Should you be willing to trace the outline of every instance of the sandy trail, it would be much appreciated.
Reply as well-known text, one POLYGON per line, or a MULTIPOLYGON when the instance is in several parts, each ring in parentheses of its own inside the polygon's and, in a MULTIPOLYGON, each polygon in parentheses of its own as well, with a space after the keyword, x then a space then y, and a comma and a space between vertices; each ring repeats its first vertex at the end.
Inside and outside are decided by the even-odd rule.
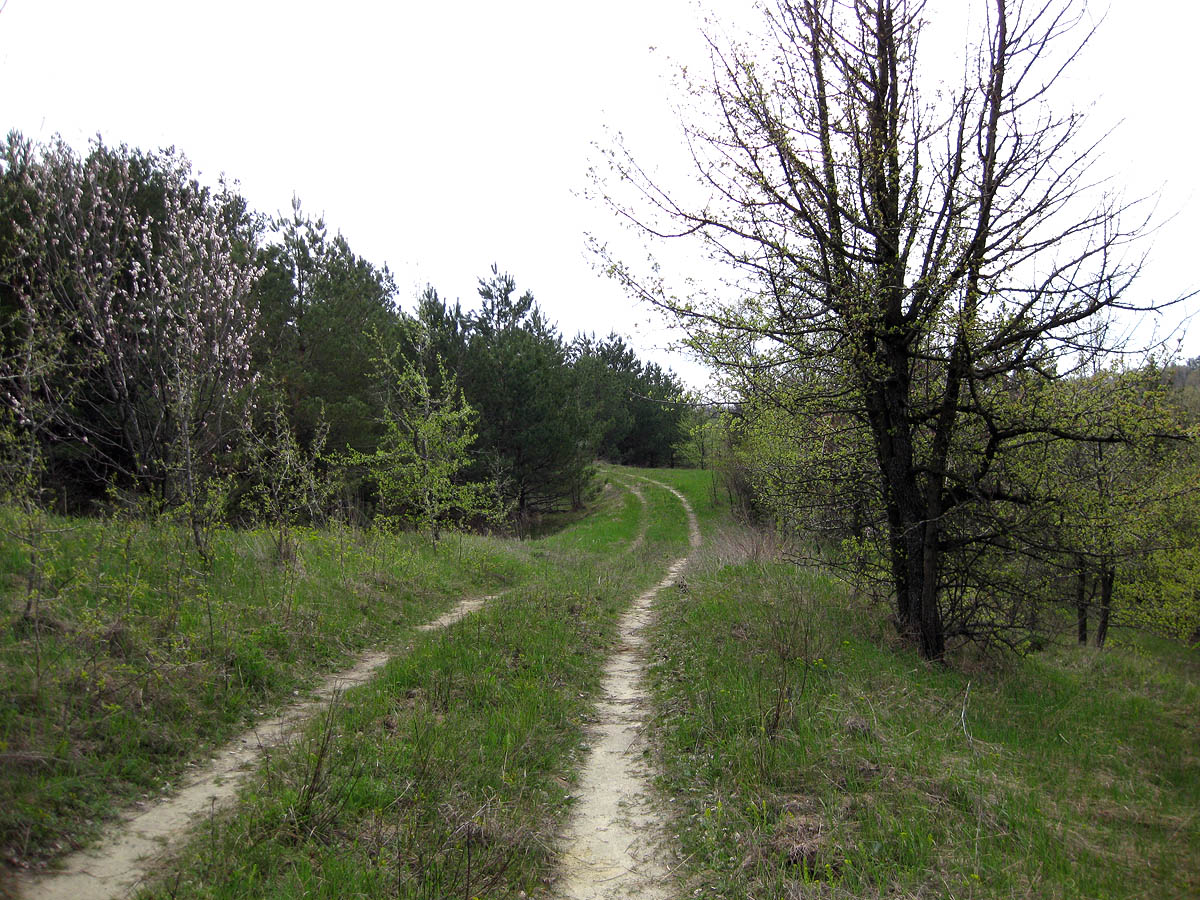
MULTIPOLYGON (((367 682, 392 656, 387 650, 365 653, 354 666, 330 676, 311 697, 287 708, 281 715, 259 723, 224 746, 212 759, 192 774, 178 791, 122 819, 108 828, 96 846, 68 855, 61 869, 17 879, 18 897, 24 900, 109 900, 129 895, 200 818, 233 802, 239 787, 265 752, 283 743, 335 696, 345 690, 367 682)), ((416 627, 423 632, 447 627, 480 608, 490 597, 466 599, 437 619, 416 627)))
MULTIPOLYGON (((658 592, 676 583, 688 560, 687 556, 672 563, 664 580, 638 597, 619 625, 622 642, 606 666, 596 720, 589 730, 592 746, 582 774, 577 804, 563 842, 563 866, 555 895, 564 900, 612 900, 634 896, 642 900, 666 900, 669 896, 662 824, 650 797, 651 777, 643 732, 647 713, 647 695, 642 686, 644 631, 651 617, 651 605, 658 592)), ((683 495, 667 485, 651 481, 678 497, 688 517, 690 547, 694 550, 701 541, 696 515, 683 495)))

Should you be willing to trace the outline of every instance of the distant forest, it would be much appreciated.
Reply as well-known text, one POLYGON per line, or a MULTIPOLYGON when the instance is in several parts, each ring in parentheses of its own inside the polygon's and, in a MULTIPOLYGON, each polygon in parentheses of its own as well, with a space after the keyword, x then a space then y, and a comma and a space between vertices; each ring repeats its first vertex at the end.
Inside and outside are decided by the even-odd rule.
POLYGON ((185 157, 173 150, 148 151, 96 141, 83 156, 58 139, 43 146, 12 133, 0 152, 0 311, 3 317, 4 464, 10 491, 65 512, 96 512, 120 503, 233 522, 259 516, 317 520, 336 511, 359 519, 381 515, 398 527, 492 524, 524 528, 541 514, 580 503, 596 459, 647 467, 674 464, 684 421, 683 387, 674 373, 639 358, 619 335, 565 337, 541 312, 532 293, 497 266, 480 278, 478 312, 444 300, 431 285, 406 312, 390 271, 356 254, 345 237, 304 212, 298 199, 282 216, 254 211, 231 184, 200 185, 185 157))

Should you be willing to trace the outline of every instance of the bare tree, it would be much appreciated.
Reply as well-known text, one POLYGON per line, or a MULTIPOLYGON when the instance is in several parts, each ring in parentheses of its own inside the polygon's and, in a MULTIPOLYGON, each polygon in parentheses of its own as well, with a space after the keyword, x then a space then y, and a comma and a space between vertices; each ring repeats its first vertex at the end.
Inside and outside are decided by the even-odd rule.
POLYGON ((615 260, 612 269, 634 292, 679 317, 695 350, 727 373, 742 394, 783 404, 791 414, 828 423, 820 432, 856 431, 868 445, 878 484, 881 543, 899 625, 931 660, 944 656, 948 634, 969 637, 979 622, 959 613, 953 598, 971 595, 969 563, 981 546, 1006 547, 998 523, 1014 521, 995 510, 1032 503, 1032 487, 1005 465, 1006 451, 1031 437, 1110 439, 1086 421, 1066 421, 1024 400, 1105 346, 1110 311, 1134 308, 1123 299, 1141 261, 1127 250, 1146 222, 1092 177, 1095 148, 1078 113, 1056 111, 1049 102, 1053 90, 1091 35, 1082 5, 1074 0, 990 1, 958 87, 932 84, 918 64, 925 4, 919 0, 778 0, 765 9, 765 33, 757 45, 711 40, 712 77, 693 89, 710 114, 684 123, 703 198, 662 184, 618 145, 610 158, 620 183, 603 189, 620 213, 650 236, 697 238, 732 271, 733 300, 710 294, 679 298, 657 276, 647 279, 615 260))

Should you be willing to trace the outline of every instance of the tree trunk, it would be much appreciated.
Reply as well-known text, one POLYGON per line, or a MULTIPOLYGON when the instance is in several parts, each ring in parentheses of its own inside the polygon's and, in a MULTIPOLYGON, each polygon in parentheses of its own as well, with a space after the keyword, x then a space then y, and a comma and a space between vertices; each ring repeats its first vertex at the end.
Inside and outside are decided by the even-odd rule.
MULTIPOLYGON (((910 418, 907 412, 910 399, 909 358, 903 348, 892 345, 876 348, 877 360, 894 376, 872 384, 864 378, 865 391, 878 464, 882 475, 889 533, 889 552, 899 631, 920 647, 923 657, 933 660, 943 659, 945 649, 944 630, 937 593, 940 558, 940 502, 924 495, 915 467, 910 418)), ((941 493, 936 483, 928 492, 941 493)))
POLYGON ((945 654, 945 638, 937 591, 940 562, 939 548, 940 536, 938 525, 939 517, 931 516, 924 524, 923 534, 920 618, 920 643, 922 655, 927 659, 941 661, 945 654))
POLYGON ((1115 569, 1111 562, 1106 562, 1102 565, 1101 574, 1099 616, 1096 631, 1096 648, 1102 648, 1105 644, 1109 625, 1115 576, 1115 569))
POLYGON ((1087 578, 1081 559, 1076 578, 1076 600, 1077 636, 1079 645, 1086 646, 1088 638, 1088 605, 1086 593, 1086 584, 1087 578))

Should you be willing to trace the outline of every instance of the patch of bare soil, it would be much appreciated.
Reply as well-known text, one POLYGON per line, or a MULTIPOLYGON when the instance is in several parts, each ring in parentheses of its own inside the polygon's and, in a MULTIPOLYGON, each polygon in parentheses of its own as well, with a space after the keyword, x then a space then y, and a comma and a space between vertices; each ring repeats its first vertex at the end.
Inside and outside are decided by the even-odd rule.
MULTIPOLYGON (((109 828, 96 846, 67 856, 59 870, 18 878, 18 897, 24 900, 108 900, 128 895, 180 841, 194 823, 231 803, 246 776, 269 749, 280 746, 298 731, 299 727, 344 690, 367 682, 392 656, 387 650, 364 653, 354 666, 330 676, 312 696, 287 708, 281 715, 261 722, 226 745, 211 760, 195 771, 178 791, 129 814, 109 828)), ((434 621, 418 626, 418 630, 431 631, 448 626, 480 608, 490 597, 467 599, 434 621)))
MULTIPOLYGON (((644 733, 649 700, 641 684, 644 665, 644 630, 650 620, 652 603, 658 592, 676 583, 689 557, 684 557, 672 563, 664 580, 638 598, 620 622, 621 643, 606 666, 600 703, 590 733, 592 747, 582 774, 577 804, 563 840, 563 862, 555 894, 563 900, 606 900, 638 896, 639 900, 665 900, 669 897, 667 851, 661 817, 652 798, 648 748, 644 733)), ((701 542, 696 516, 685 498, 669 486, 652 482, 671 491, 683 505, 689 521, 689 541, 693 550, 701 542)))

